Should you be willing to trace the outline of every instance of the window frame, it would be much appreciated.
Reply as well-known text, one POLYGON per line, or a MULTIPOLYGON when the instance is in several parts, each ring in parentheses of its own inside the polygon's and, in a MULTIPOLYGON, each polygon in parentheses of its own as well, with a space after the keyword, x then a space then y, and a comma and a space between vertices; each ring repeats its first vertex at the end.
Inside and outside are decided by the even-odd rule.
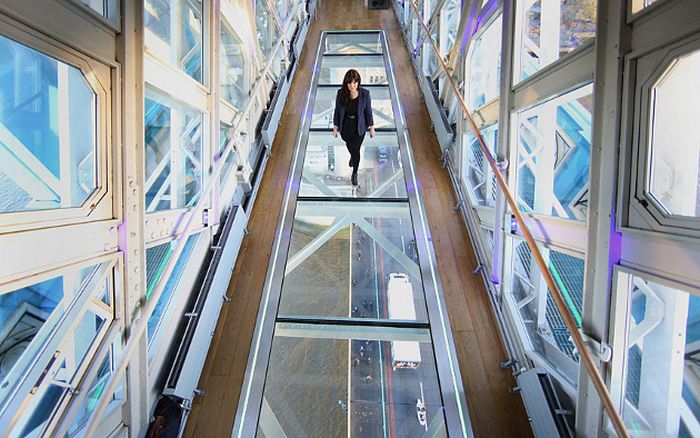
MULTIPOLYGON (((32 391, 38 381, 40 386, 45 386, 51 383, 49 378, 44 379, 41 374, 55 365, 51 359, 61 346, 72 340, 71 334, 75 332, 76 325, 91 306, 97 305, 94 301, 103 289, 106 281, 109 281, 112 304, 110 310, 102 304, 100 312, 112 312, 111 319, 105 321, 86 353, 84 360, 76 369, 75 375, 70 379, 70 383, 75 385, 76 390, 82 389, 83 377, 99 358, 94 355, 106 342, 111 344, 113 336, 108 333, 123 328, 124 300, 122 291, 123 265, 123 254, 113 253, 64 266, 61 270, 52 270, 18 279, 2 285, 1 291, 14 290, 56 277, 68 271, 75 272, 88 266, 96 266, 97 270, 84 286, 79 289, 79 294, 72 300, 66 303, 65 312, 59 319, 58 323, 38 346, 37 350, 29 357, 23 359, 29 365, 14 372, 18 377, 10 393, 0 407, 0 424, 3 430, 9 430, 15 427, 23 412, 28 408, 27 404, 36 396, 32 391)), ((63 395, 59 402, 55 404, 46 426, 47 430, 55 427, 55 423, 65 410, 70 408, 72 398, 80 392, 63 395)))
MULTIPOLYGON (((608 365, 608 372, 605 381, 614 403, 621 414, 625 398, 627 378, 626 373, 629 352, 627 347, 628 335, 628 311, 630 303, 631 292, 629 288, 621 294, 622 280, 627 279, 631 282, 635 277, 687 293, 689 297, 698 296, 697 289, 693 293, 694 287, 643 270, 621 264, 613 265, 610 302, 610 317, 608 322, 610 337, 609 344, 615 353, 608 365)), ((603 427, 612 430, 612 426, 606 416, 606 420, 603 427)))
POLYGON ((115 204, 118 200, 117 188, 120 184, 120 177, 114 170, 114 162, 117 152, 112 128, 114 123, 113 100, 109 90, 113 88, 113 70, 110 66, 54 40, 43 38, 39 33, 21 25, 0 14, 0 22, 3 26, 2 36, 79 70, 85 82, 95 94, 95 169, 96 175, 95 188, 79 207, 60 208, 44 210, 27 210, 0 214, 0 235, 13 232, 68 224, 83 223, 113 218, 118 215, 115 204))
POLYGON ((697 33, 669 45, 659 44, 648 50, 638 50, 627 55, 625 61, 625 71, 631 72, 624 79, 623 93, 625 101, 623 101, 621 144, 625 146, 620 156, 619 178, 618 184, 621 189, 618 199, 618 225, 621 230, 631 230, 654 234, 661 233, 674 235, 686 240, 697 240, 700 236, 700 216, 696 217, 667 214, 655 196, 648 192, 647 188, 651 162, 651 148, 649 142, 651 130, 651 96, 654 84, 675 60, 690 53, 700 50, 700 34, 697 33))
MULTIPOLYGON (((234 23, 230 21, 229 14, 224 13, 223 7, 220 22, 220 33, 227 32, 241 45, 241 54, 243 61, 243 80, 245 89, 250 89, 252 84, 250 67, 252 63, 250 61, 248 52, 244 50, 245 46, 243 40, 234 29, 234 23)), ((222 96, 220 96, 220 103, 222 107, 227 107, 236 114, 244 112, 248 102, 251 97, 249 93, 241 108, 238 108, 232 103, 227 100, 222 96)))

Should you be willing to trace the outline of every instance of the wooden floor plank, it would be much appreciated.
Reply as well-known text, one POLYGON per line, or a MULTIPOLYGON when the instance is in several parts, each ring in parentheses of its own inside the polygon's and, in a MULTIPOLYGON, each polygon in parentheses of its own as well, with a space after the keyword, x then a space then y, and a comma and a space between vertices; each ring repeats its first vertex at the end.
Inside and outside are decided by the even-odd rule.
POLYGON ((431 123, 393 12, 389 10, 368 10, 364 2, 353 0, 319 0, 319 16, 312 24, 281 121, 249 225, 250 235, 244 239, 228 292, 232 300, 224 304, 200 383, 206 394, 195 400, 185 432, 187 437, 230 437, 254 329, 264 281, 282 203, 283 191, 288 175, 301 117, 299 109, 303 107, 321 30, 340 29, 385 29, 409 128, 410 138, 417 164, 417 172, 426 206, 441 281, 450 318, 472 423, 477 436, 490 437, 531 436, 531 431, 520 397, 507 392, 507 387, 516 384, 509 372, 498 367, 497 361, 503 359, 505 355, 483 282, 469 271, 477 265, 463 220, 459 214, 451 211, 455 201, 449 177, 440 162, 440 151, 434 134, 428 128, 431 123))

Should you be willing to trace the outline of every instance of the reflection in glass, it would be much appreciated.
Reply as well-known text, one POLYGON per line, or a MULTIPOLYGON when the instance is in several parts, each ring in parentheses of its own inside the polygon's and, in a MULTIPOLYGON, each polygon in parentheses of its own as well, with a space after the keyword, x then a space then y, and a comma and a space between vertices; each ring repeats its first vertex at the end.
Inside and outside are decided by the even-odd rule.
MULTIPOLYGON (((390 319, 392 314, 388 300, 391 277, 405 276, 401 290, 412 298, 411 302, 415 320, 427 321, 420 271, 408 204, 401 202, 354 202, 300 201, 297 206, 292 233, 282 292, 279 314, 287 316, 316 316, 390 319)), ((409 318, 394 308, 394 319, 409 318)))
MULTIPOLYGON (((121 357, 122 338, 118 337, 115 341, 101 364, 95 377, 86 387, 87 392, 68 430, 67 437, 77 436, 80 431, 87 423, 92 413, 96 407, 121 357)), ((123 400, 124 396, 123 392, 124 384, 122 381, 113 395, 113 400, 123 400)))
POLYGON ((275 7, 278 16, 282 24, 289 15, 291 5, 289 0, 275 0, 275 7))
MULTIPOLYGON (((575 386, 577 385, 578 371, 578 353, 558 309, 526 243, 512 239, 512 281, 510 293, 519 316, 532 344, 531 348, 546 360, 575 386)), ((552 250, 539 247, 553 277, 563 296, 568 309, 579 327, 581 323, 581 313, 583 297, 584 260, 552 250)))
MULTIPOLYGON (((158 329, 164 320, 170 303, 191 253, 197 241, 199 234, 190 235, 160 296, 156 306, 148 321, 148 336, 149 346, 158 329)), ((147 279, 147 284, 146 299, 150 299, 152 293, 177 245, 177 240, 175 240, 146 249, 147 279)))
POLYGON ((68 335, 61 346, 57 350, 54 356, 55 361, 48 366, 46 377, 40 385, 32 390, 32 395, 29 399, 9 436, 14 437, 43 436, 45 430, 53 416, 54 412, 58 411, 72 393, 71 389, 76 386, 91 357, 88 353, 94 349, 102 336, 108 322, 105 318, 88 309, 78 323, 75 331, 68 335))
POLYGON ((106 9, 105 7, 104 0, 81 0, 82 2, 97 12, 101 15, 105 15, 106 9))
MULTIPOLYGON (((331 129, 333 125, 333 114, 335 107, 335 100, 339 88, 331 87, 319 87, 317 91, 315 99, 311 128, 320 128, 331 129)), ((388 87, 372 87, 367 89, 370 91, 375 128, 395 128, 395 123, 391 100, 388 87)))
POLYGON ((469 109, 473 111, 478 109, 483 105, 499 95, 499 89, 502 17, 500 13, 498 16, 470 46, 467 58, 467 70, 469 75, 468 84, 468 95, 469 109))
POLYGON ((521 27, 520 43, 516 48, 517 52, 516 56, 514 81, 518 81, 526 78, 595 37, 596 31, 596 0, 577 0, 573 1, 559 0, 530 0, 519 3, 520 14, 517 18, 521 27))
MULTIPOLYGON (((359 185, 353 190, 351 183, 352 169, 349 165, 350 155, 345 144, 341 138, 334 138, 330 132, 311 132, 307 144, 299 196, 326 197, 352 197, 353 193, 358 197, 381 198, 403 198, 407 196, 398 140, 395 132, 377 132, 374 138, 366 135, 360 153, 360 164, 358 174, 359 185)), ((375 121, 380 118, 375 114, 375 121)))
POLYGON ((202 41, 202 7, 201 0, 146 0, 144 7, 145 9, 144 26, 146 31, 145 38, 145 44, 148 51, 163 61, 171 63, 197 81, 202 82, 202 60, 203 56, 202 41))
MULTIPOLYGON (((222 165, 220 176, 220 182, 222 191, 225 187, 225 183, 231 170, 232 163, 237 160, 238 153, 234 142, 234 146, 226 159, 222 165)), ((221 154, 233 135, 233 128, 223 123, 220 123, 220 147, 219 151, 221 154)))
POLYGON ((145 102, 145 174, 146 212, 189 207, 195 204, 200 196, 203 170, 201 165, 202 137, 202 114, 166 98, 150 93, 145 102))
POLYGON ((694 106, 700 101, 700 87, 687 84, 696 84, 700 74, 700 49, 692 53, 676 59, 656 83, 652 92, 651 106, 650 154, 649 191, 669 214, 694 217, 700 217, 700 132, 697 128, 697 113, 694 106))
MULTIPOLYGON (((437 57, 433 48, 429 41, 426 38, 423 44, 423 73, 431 80, 439 67, 437 57)), ((440 47, 438 28, 436 26, 431 29, 430 35, 433 41, 435 41, 437 47, 440 47)))
POLYGON ((618 292, 626 298, 625 362, 623 386, 624 400, 622 411, 623 419, 633 436, 670 436, 687 437, 694 436, 695 427, 700 419, 700 298, 692 294, 622 272, 618 276, 618 292))
POLYGON ((381 55, 372 56, 368 55, 364 56, 350 56, 324 56, 322 61, 319 79, 319 85, 326 85, 331 84, 340 86, 348 69, 354 68, 361 74, 361 84, 366 85, 379 84, 384 85, 388 84, 384 61, 381 55))
POLYGON ((57 327, 66 310, 79 295, 86 292, 84 287, 99 266, 93 266, 83 269, 74 269, 56 277, 0 295, 0 381, 4 382, 0 392, 0 401, 4 399, 13 387, 18 375, 30 362, 47 339, 48 335, 57 327))
POLYGON ((221 22, 220 49, 220 87, 221 97, 241 112, 247 103, 248 99, 248 92, 245 71, 244 56, 242 50, 242 45, 229 29, 227 25, 221 22))
POLYGON ((355 33, 351 34, 335 33, 329 33, 326 37, 324 50, 324 54, 342 54, 346 55, 353 54, 382 53, 382 48, 379 32, 367 32, 365 33, 355 33))
POLYGON ((451 51, 455 43, 459 26, 459 22, 461 17, 461 10, 462 2, 459 0, 446 0, 443 5, 440 14, 440 51, 442 54, 446 54, 451 51))
MULTIPOLYGON (((464 135, 464 145, 465 149, 462 154, 464 160, 463 165, 463 181, 468 189, 472 202, 478 205, 493 207, 495 204, 495 198, 497 187, 495 176, 481 147, 475 135, 470 131, 464 135)), ((498 132, 498 124, 496 123, 482 130, 481 134, 492 155, 495 156, 495 145, 497 144, 498 132)))
POLYGON ((657 1, 658 0, 631 0, 631 7, 632 13, 636 13, 648 7, 657 1))
POLYGON ((96 117, 96 96, 78 68, 71 66, 0 35, 0 131, 0 213, 77 207, 83 204, 96 187, 97 134, 96 117))
POLYGON ((417 405, 423 405, 427 424, 444 422, 443 411, 433 352, 428 330, 370 328, 368 334, 367 329, 351 327, 278 323, 274 336, 257 436, 274 436, 276 422, 287 436, 383 436, 386 430, 390 436, 411 437, 423 437, 426 432, 425 426, 420 424, 416 413, 417 405), (401 355, 401 343, 415 345, 419 364, 416 368, 395 367, 395 355, 401 355))
POLYGON ((586 220, 588 208, 588 190, 591 140, 592 86, 588 85, 564 95, 518 113, 518 138, 517 185, 518 207, 524 211, 564 218, 579 220, 586 220))
POLYGON ((256 17, 255 21, 256 25, 256 34, 260 47, 265 58, 269 58, 272 50, 279 39, 279 31, 273 15, 268 8, 268 3, 264 0, 256 0, 255 5, 255 11, 256 17))

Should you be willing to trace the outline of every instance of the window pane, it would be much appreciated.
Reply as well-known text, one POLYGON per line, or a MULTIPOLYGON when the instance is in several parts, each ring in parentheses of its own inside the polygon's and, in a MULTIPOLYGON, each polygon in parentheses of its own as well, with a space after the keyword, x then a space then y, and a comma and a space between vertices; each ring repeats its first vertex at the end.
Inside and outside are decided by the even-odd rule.
POLYGON ((245 72, 244 57, 242 51, 242 45, 229 30, 223 22, 221 28, 220 53, 221 53, 220 68, 221 94, 221 98, 232 104, 239 111, 243 110, 248 100, 248 93, 245 72))
POLYGON ((700 75, 700 49, 692 53, 675 60, 653 87, 651 103, 650 160, 648 190, 669 214, 696 217, 700 216, 700 139, 700 132, 697 128, 697 113, 694 107, 700 99, 700 87, 687 85, 695 83, 700 75))
MULTIPOLYGON (((424 59, 423 66, 424 75, 426 75, 432 81, 432 77, 439 68, 437 57, 434 50, 432 45, 428 41, 426 37, 423 47, 423 55, 424 59)), ((433 40, 438 48, 440 47, 439 36, 437 27, 432 27, 430 35, 433 40)))
POLYGON ((0 381, 4 382, 0 390, 0 400, 4 399, 13 389, 19 374, 28 366, 50 334, 58 325, 67 308, 82 292, 90 277, 98 269, 97 265, 86 268, 70 270, 59 276, 16 290, 0 294, 0 381))
POLYGON ((282 23, 284 23, 285 19, 289 16, 290 8, 289 0, 276 0, 275 3, 275 7, 279 18, 282 23))
POLYGON ((418 257, 408 203, 402 202, 367 202, 299 201, 296 209, 279 308, 279 316, 292 317, 296 316, 395 319, 418 321, 428 321, 418 257))
POLYGON ((403 437, 427 437, 425 428, 432 423, 434 427, 444 422, 444 411, 435 362, 435 354, 428 329, 363 328, 313 324, 277 323, 271 349, 257 437, 275 436, 272 431, 282 429, 286 436, 305 437, 332 437, 351 436, 374 437, 388 436, 403 437), (426 420, 421 424, 421 417, 417 417, 417 405, 421 405, 426 420), (278 428, 273 429, 268 425, 278 423, 278 428))
POLYGON ((78 0, 80 1, 88 6, 115 24, 118 24, 119 14, 119 0, 78 0))
MULTIPOLYGON (((222 169, 220 175, 220 182, 222 190, 230 172, 232 163, 237 160, 238 153, 235 144, 234 144, 233 148, 225 161, 222 165, 222 169)), ((220 152, 222 152, 230 140, 233 133, 231 127, 225 124, 221 123, 220 126, 220 152)))
POLYGON ((622 413, 626 424, 633 436, 672 436, 687 437, 694 436, 700 416, 700 396, 698 378, 700 371, 700 298, 679 290, 621 272, 619 277, 627 277, 630 281, 620 281, 618 293, 627 295, 626 354, 623 389, 625 395, 622 413))
POLYGON ((146 97, 145 108, 145 138, 146 212, 190 207, 199 199, 202 183, 202 174, 201 155, 203 139, 202 114, 196 111, 153 93, 151 97, 146 97))
POLYGON ((498 18, 492 23, 487 28, 474 42, 470 47, 467 59, 467 71, 469 72, 468 99, 470 110, 475 110, 499 95, 499 88, 502 16, 499 14, 498 18))
POLYGON ((201 0, 145 0, 145 44, 149 52, 161 59, 174 65, 196 80, 202 83, 202 5, 201 0))
POLYGON ((101 331, 107 322, 104 318, 88 310, 78 324, 76 329, 64 342, 57 351, 57 358, 53 366, 49 368, 47 376, 37 388, 33 390, 30 400, 23 410, 22 415, 15 426, 10 436, 40 436, 55 412, 59 409, 71 388, 76 387, 85 367, 83 363, 89 361, 88 351, 100 338, 101 331))
POLYGON ((81 1, 100 14, 103 15, 105 14, 105 9, 104 0, 79 0, 81 1))
POLYGON ((590 162, 592 107, 592 86, 589 85, 529 109, 518 112, 518 154, 517 185, 518 207, 523 210, 552 216, 585 221, 588 207, 589 166, 590 162))
MULTIPOLYGON (((155 309, 148 321, 148 339, 149 345, 163 320, 181 276, 198 239, 199 234, 193 234, 188 238, 162 293, 159 298, 155 309)), ((158 245, 147 249, 146 253, 147 273, 147 287, 146 298, 150 299, 152 293, 177 245, 177 239, 173 241, 158 245)))
POLYGON ((517 48, 514 79, 518 81, 526 78, 595 37, 597 0, 528 0, 521 3, 520 14, 518 18, 522 31, 520 44, 517 48))
POLYGON ((269 10, 266 1, 262 0, 256 0, 255 12, 256 14, 256 32, 259 44, 265 58, 269 58, 271 52, 279 38, 279 31, 273 15, 269 10))
POLYGON ((440 26, 441 30, 440 47, 441 53, 446 54, 452 49, 456 40, 461 14, 461 0, 446 0, 442 8, 440 15, 440 26))
POLYGON ((631 3, 632 12, 635 13, 640 11, 654 3, 659 0, 632 0, 631 3))
MULTIPOLYGON (((464 136, 464 149, 462 155, 463 159, 462 174, 463 181, 468 190, 472 203, 479 205, 493 207, 495 204, 495 196, 497 187, 496 179, 476 137, 470 130, 464 136)), ((483 129, 482 135, 492 155, 495 155, 495 145, 497 144, 498 132, 498 125, 495 124, 483 129)))
MULTIPOLYGON (((560 313, 543 278, 534 261, 530 249, 524 241, 512 239, 513 243, 512 260, 512 281, 510 293, 530 342, 532 350, 562 373, 572 385, 577 386, 578 368, 578 354, 560 313)), ((581 323, 581 314, 583 294, 584 261, 568 255, 540 247, 544 258, 548 263, 548 267, 564 298, 568 309, 579 327, 581 323)))
MULTIPOLYGON (((86 387, 87 394, 84 399, 68 430, 67 437, 77 436, 79 431, 86 425, 92 413, 96 407, 113 373, 121 358, 121 349, 123 341, 120 336, 113 344, 112 348, 103 361, 94 379, 86 387)), ((123 390, 124 381, 118 387, 113 396, 113 400, 124 400, 123 390)))
POLYGON ((357 34, 335 33, 329 33, 326 37, 324 50, 324 54, 363 54, 382 53, 382 49, 379 32, 366 32, 357 34))
POLYGON ((96 188, 96 95, 85 80, 80 70, 0 35, 0 213, 77 207, 81 205, 96 188))

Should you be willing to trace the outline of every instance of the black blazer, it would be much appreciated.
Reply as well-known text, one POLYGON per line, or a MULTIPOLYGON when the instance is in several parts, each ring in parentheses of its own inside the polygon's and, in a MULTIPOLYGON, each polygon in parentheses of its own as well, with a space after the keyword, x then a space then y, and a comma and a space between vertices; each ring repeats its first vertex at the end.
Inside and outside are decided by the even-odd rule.
MULTIPOLYGON (((374 123, 371 105, 370 91, 360 86, 358 100, 358 135, 364 135, 374 123)), ((338 129, 341 133, 345 117, 345 113, 346 109, 341 97, 340 90, 338 90, 336 98, 333 123, 338 129)))

